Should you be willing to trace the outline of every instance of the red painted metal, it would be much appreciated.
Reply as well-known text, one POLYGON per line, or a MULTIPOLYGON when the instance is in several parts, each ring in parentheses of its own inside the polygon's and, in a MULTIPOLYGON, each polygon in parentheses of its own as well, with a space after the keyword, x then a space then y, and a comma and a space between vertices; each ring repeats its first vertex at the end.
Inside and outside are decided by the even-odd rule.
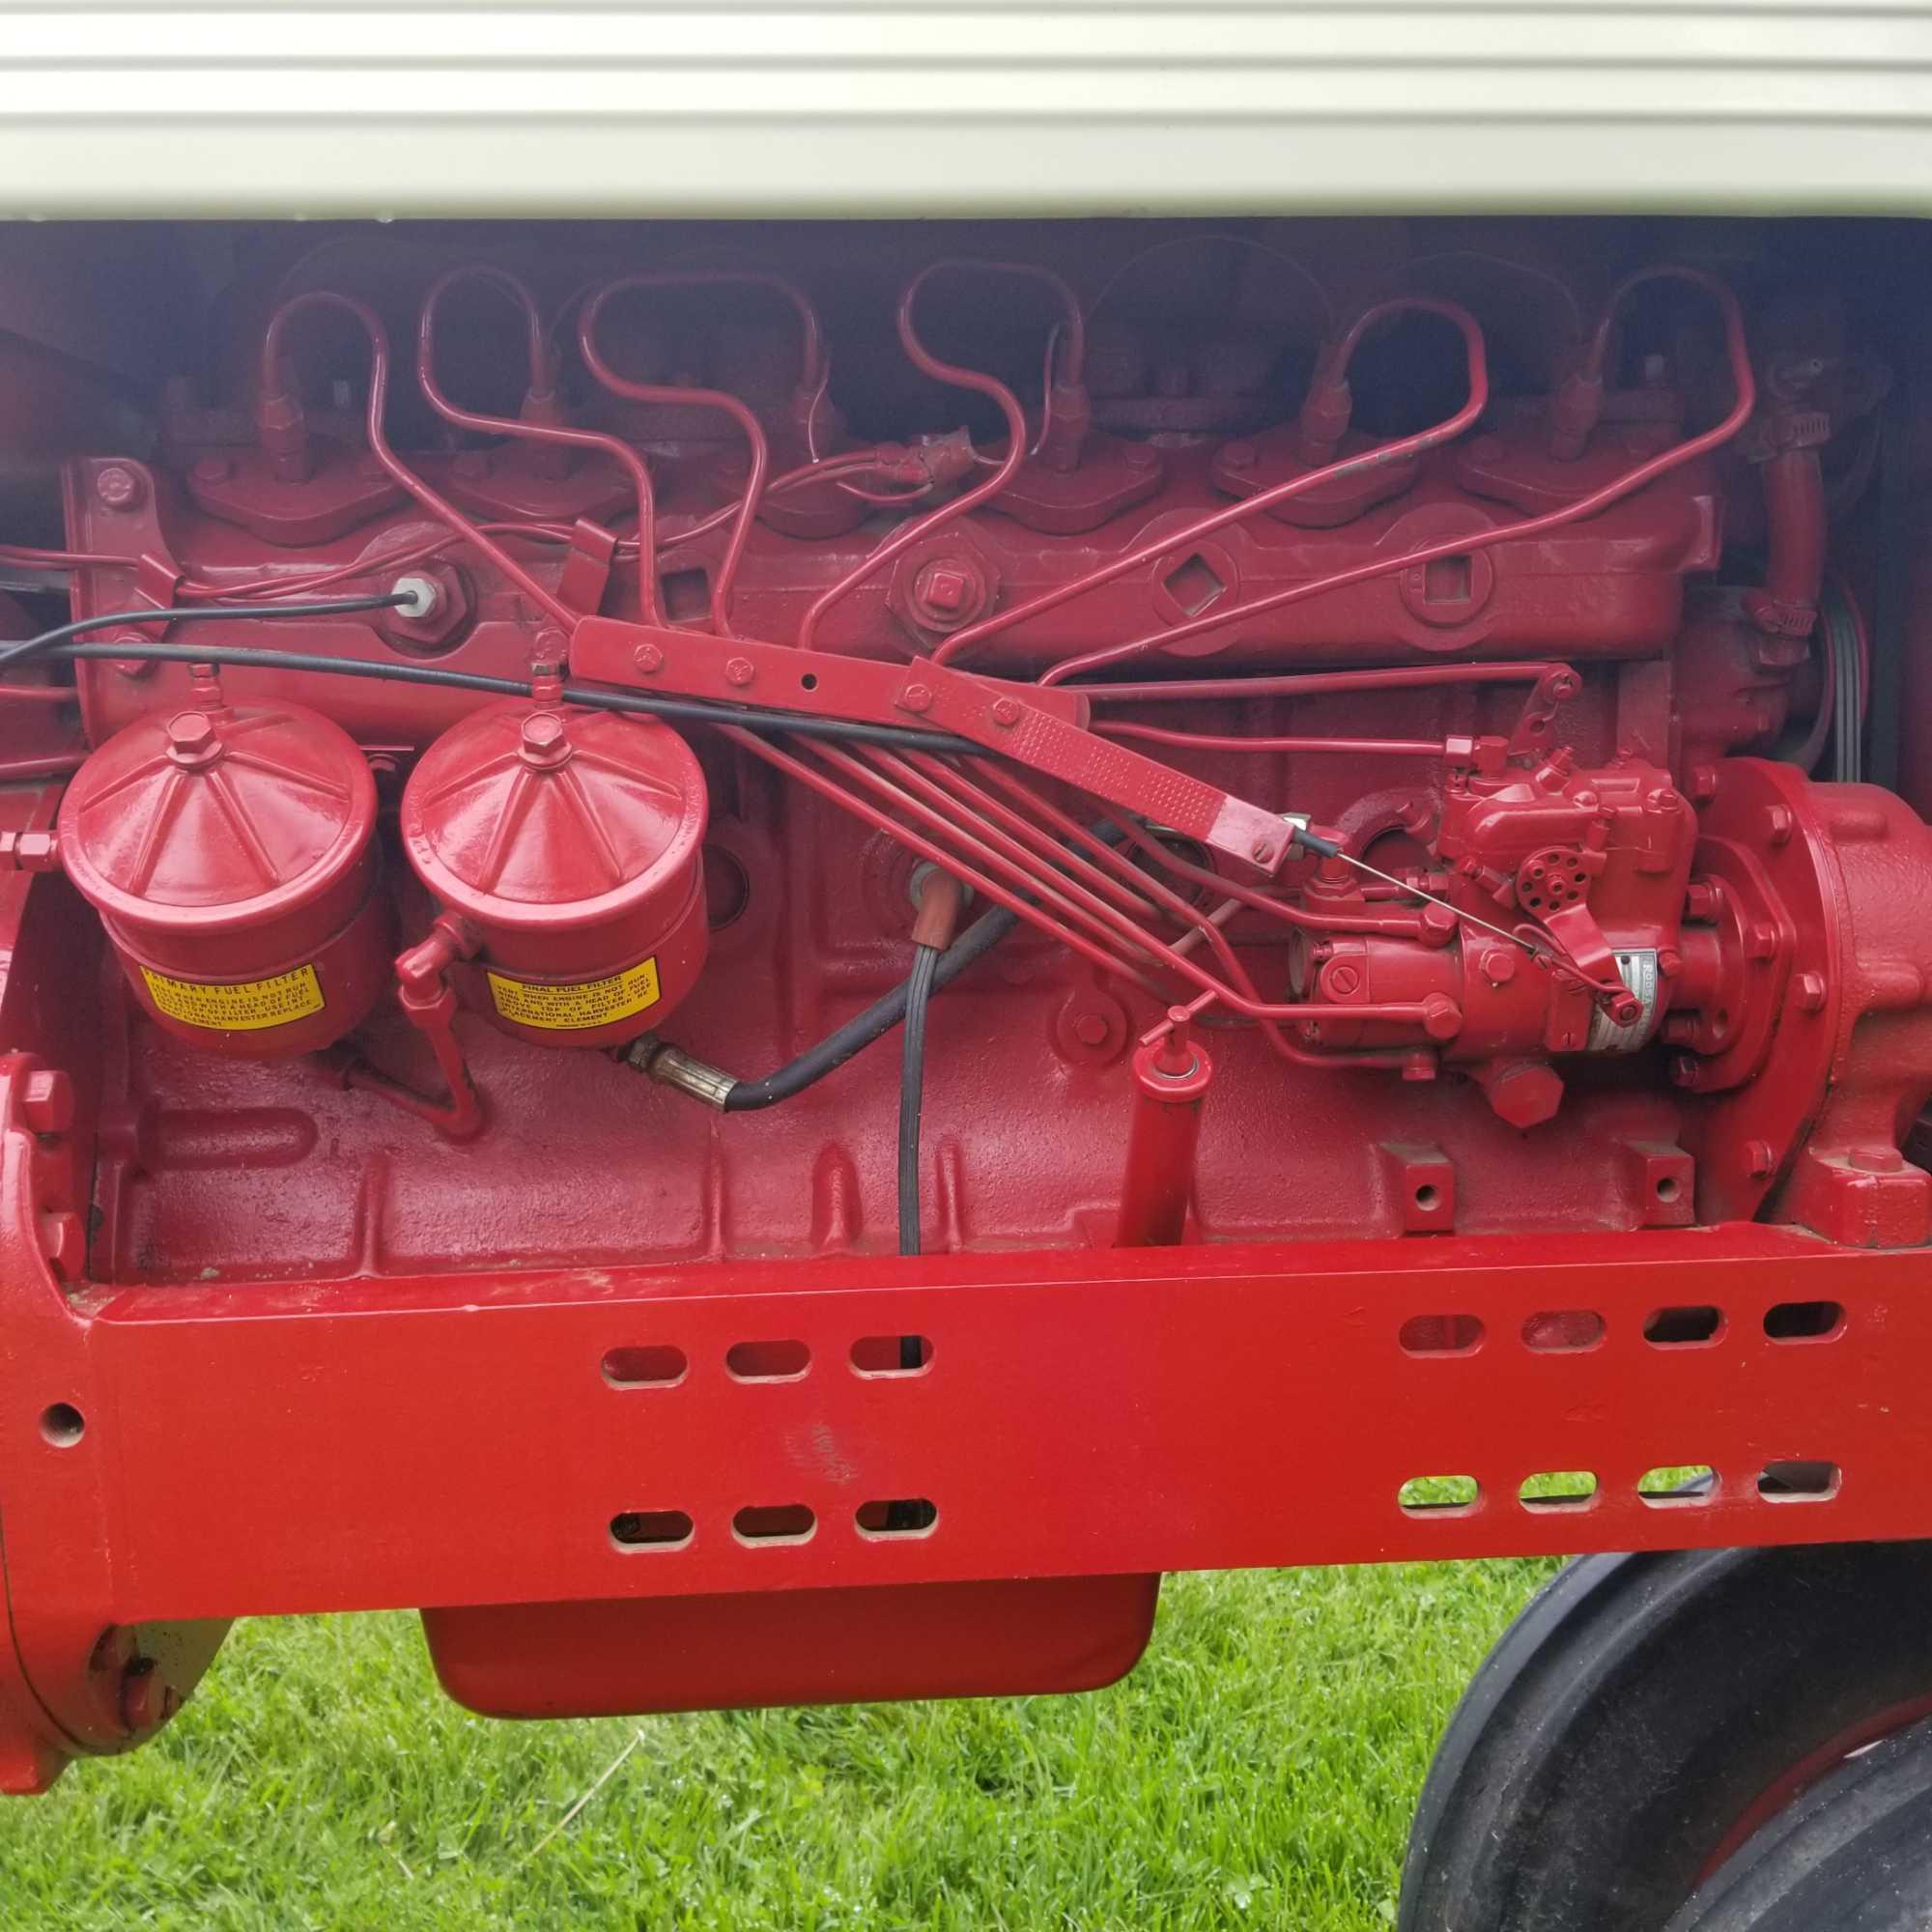
POLYGON ((61 802, 59 854, 65 872, 100 915, 135 998, 159 1025, 203 1047, 243 1057, 297 1055, 327 1046, 364 1021, 382 990, 391 913, 377 888, 375 785, 366 760, 339 725, 300 706, 230 707, 211 676, 200 681, 197 705, 129 724, 89 760, 61 802))
POLYGON ((416 764, 403 794, 398 831, 416 877, 465 934, 458 978, 468 1006, 517 1037, 542 1044, 586 1047, 623 1043, 667 1015, 694 987, 704 963, 707 940, 700 852, 708 810, 702 773, 683 739, 649 720, 562 706, 551 693, 545 700, 489 705, 440 738, 416 764))
POLYGON ((1160 1578, 1148 1575, 1019 1578, 824 1589, 435 1608, 423 1611, 424 1630, 440 1682, 457 1701, 492 1717, 544 1718, 948 1696, 1074 1692, 1113 1683, 1136 1663, 1151 1634, 1160 1578))
POLYGON ((209 403, 171 390, 150 458, 66 434, 65 516, 0 562, 71 571, 74 613, 429 584, 418 615, 199 621, 185 639, 511 680, 526 698, 242 663, 207 676, 132 655, 13 672, 0 736, 0 1492, 9 1636, 0 1646, 0 1786, 37 1789, 73 1753, 125 1749, 168 1718, 235 1614, 415 1605, 453 1694, 522 1715, 1092 1686, 1132 1663, 1166 1568, 1924 1534, 1921 1267, 1932 1192, 1913 1125, 1932 1093, 1932 832, 1891 792, 1810 780, 1837 693, 1808 638, 1827 561, 1862 577, 1832 440, 1879 392, 1807 322, 1747 349, 1745 308, 1702 271, 1645 270, 1566 323, 1482 248, 1452 277, 1345 274, 1325 335, 1271 347, 1304 381, 1184 388, 1191 339, 1137 266, 1166 258, 1099 229, 1039 230, 1042 260, 914 257, 906 237, 827 228, 755 266, 634 260, 510 229, 489 262, 345 242, 328 274, 244 277, 209 403), (601 1051, 661 1027, 712 1094, 783 1065, 906 977, 923 861, 1021 922, 932 1006, 922 1117, 923 1257, 895 1255, 896 1054, 879 1046, 769 1110, 715 1113, 601 1051), (301 952, 331 984, 322 1011, 247 1065, 125 987, 117 957, 190 980, 274 979, 301 952), (736 723, 656 723, 595 707, 597 696, 756 708, 736 723), (1597 1494, 1572 1510, 1518 1501, 1547 1469, 1593 1471, 1597 1494), (1647 1470, 1714 1466, 1710 1496, 1652 1494, 1647 1470), (206 803, 230 767, 253 773, 219 838, 206 803), (286 737, 270 772, 241 765, 243 728, 286 737), (389 387, 389 340, 415 341, 414 381, 389 387), (266 846, 274 903, 237 886, 266 846), (1406 1484, 1473 1477, 1466 1506, 1406 1484), (198 893, 233 923, 204 941, 198 893))
POLYGON ((1212 1061, 1203 1045, 1191 1036, 1191 1017, 1186 1009, 1171 1009, 1168 1028, 1137 1045, 1130 1065, 1135 1091, 1116 1243, 1122 1247, 1171 1246, 1181 1240, 1193 1187, 1202 1108, 1212 1078, 1212 1061))
MULTIPOLYGON (((433 285, 424 298, 417 332, 417 384, 422 395, 439 415, 455 427, 528 440, 554 459, 574 449, 597 450, 610 458, 631 483, 637 509, 636 541, 640 556, 655 554, 655 498, 647 468, 637 450, 614 436, 572 427, 560 420, 556 360, 533 294, 517 275, 490 265, 471 265, 449 270, 433 285), (528 378, 520 414, 516 418, 489 415, 461 408, 444 393, 436 375, 435 356, 440 307, 452 287, 472 282, 497 290, 514 301, 526 330, 528 378)), ((648 622, 658 620, 658 588, 654 572, 639 573, 638 591, 640 612, 648 622)))

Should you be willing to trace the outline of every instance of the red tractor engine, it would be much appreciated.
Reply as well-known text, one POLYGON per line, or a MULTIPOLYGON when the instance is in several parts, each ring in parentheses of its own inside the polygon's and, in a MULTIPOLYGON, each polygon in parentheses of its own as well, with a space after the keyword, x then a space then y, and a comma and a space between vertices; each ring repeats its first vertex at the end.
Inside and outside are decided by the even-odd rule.
MULTIPOLYGON (((921 225, 741 230, 238 230, 157 242, 170 321, 125 318, 126 370, 52 390, 0 526, 0 840, 5 1417, 0 1784, 36 1789, 71 1755, 139 1743, 175 1708, 234 1614, 420 1605, 445 1684, 477 1709, 522 1715, 1093 1686, 1134 1660, 1165 1568, 1908 1535, 1929 1438, 1910 1364, 1932 1317, 1899 1270, 1932 1234, 1918 1115, 1932 1094, 1932 834, 1894 789, 1900 653, 1865 616, 1887 593, 1876 460, 1896 343, 1788 237, 1735 221, 1651 261, 1629 222, 1512 227, 1051 225, 953 237, 921 225), (1691 1463, 1714 1481, 1673 1495, 1650 1476, 1691 1463), (1588 1473, 1554 1500, 1522 1485, 1548 1470, 1588 1473)), ((13 335, 0 390, 57 357, 13 335)))

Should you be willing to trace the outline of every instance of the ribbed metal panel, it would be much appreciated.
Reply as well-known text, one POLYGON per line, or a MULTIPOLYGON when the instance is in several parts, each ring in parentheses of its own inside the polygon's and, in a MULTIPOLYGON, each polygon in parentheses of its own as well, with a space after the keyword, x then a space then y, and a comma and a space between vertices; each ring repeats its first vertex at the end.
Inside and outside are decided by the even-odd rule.
POLYGON ((1803 6, 1781 0, 1471 6, 1452 0, 1335 4, 926 4, 510 5, 97 6, 0 4, 0 213, 18 214, 1282 213, 1353 210, 1657 208, 1922 212, 1932 191, 1932 7, 1884 0, 1803 6))

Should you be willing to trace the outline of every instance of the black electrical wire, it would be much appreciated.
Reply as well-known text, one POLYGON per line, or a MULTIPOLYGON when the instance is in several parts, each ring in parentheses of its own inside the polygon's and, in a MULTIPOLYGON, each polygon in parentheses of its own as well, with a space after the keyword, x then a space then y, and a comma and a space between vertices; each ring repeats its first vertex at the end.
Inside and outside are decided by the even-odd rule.
MULTIPOLYGON (((722 1102, 724 1112, 757 1111, 790 1098, 835 1071, 899 1024, 906 1014, 910 980, 903 981, 780 1068, 758 1080, 734 1080, 722 1102)), ((991 908, 976 920, 940 954, 934 966, 931 992, 941 991, 1019 924, 1020 915, 1002 907, 991 908)), ((1089 828, 1108 844, 1119 844, 1127 835, 1109 819, 1089 828)))
MULTIPOLYGON (((307 618, 363 612, 414 603, 415 592, 390 592, 345 598, 260 605, 152 607, 103 613, 73 620, 28 639, 0 645, 0 668, 47 652, 76 637, 103 629, 221 618, 252 619, 307 618)), ((131 658, 152 647, 143 645, 116 649, 113 654, 131 658)))
POLYGON ((920 1150, 924 1072, 926 1017, 941 949, 924 943, 916 945, 914 964, 906 982, 897 1140, 898 1250, 901 1256, 916 1256, 922 1252, 920 1183, 920 1150))
MULTIPOLYGON (((903 981, 790 1062, 762 1079, 735 1081, 724 1099, 724 1112, 760 1110, 791 1097, 830 1074, 899 1024, 906 1014, 910 980, 903 981)), ((940 955, 934 967, 932 991, 941 990, 1018 924, 1018 915, 1004 908, 993 908, 977 920, 940 955)))
MULTIPOLYGON (((696 723, 737 725, 753 730, 960 755, 986 755, 985 748, 952 734, 649 695, 602 686, 564 685, 560 701, 591 708, 696 723)), ((528 682, 410 663, 371 662, 314 654, 242 648, 117 642, 106 644, 54 643, 45 653, 57 659, 202 663, 306 673, 332 674, 524 698, 532 696, 528 682)), ((350 608, 340 605, 273 607, 275 613, 312 614, 350 608)), ((263 615, 260 607, 239 614, 263 615)))

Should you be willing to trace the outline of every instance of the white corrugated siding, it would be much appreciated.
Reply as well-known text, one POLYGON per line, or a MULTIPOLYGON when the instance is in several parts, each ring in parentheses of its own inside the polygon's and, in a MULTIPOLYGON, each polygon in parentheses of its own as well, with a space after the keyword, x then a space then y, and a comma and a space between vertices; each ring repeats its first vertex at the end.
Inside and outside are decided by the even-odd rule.
POLYGON ((926 0, 835 4, 285 6, 27 5, 0 0, 0 214, 1287 213, 1352 210, 1656 208, 1921 212, 1932 200, 1932 7, 1892 1, 1465 5, 1453 0, 1253 4, 931 4, 926 0))

